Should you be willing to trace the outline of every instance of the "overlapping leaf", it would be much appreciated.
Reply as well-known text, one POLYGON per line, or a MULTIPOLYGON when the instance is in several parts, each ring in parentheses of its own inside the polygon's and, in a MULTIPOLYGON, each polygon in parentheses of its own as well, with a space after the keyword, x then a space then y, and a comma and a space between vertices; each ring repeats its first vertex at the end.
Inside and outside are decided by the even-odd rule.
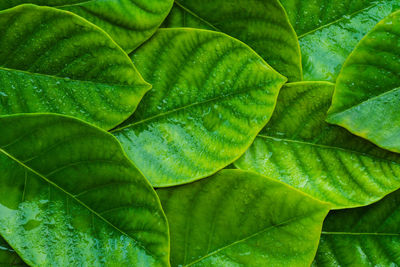
POLYGON ((254 173, 237 170, 223 170, 212 177, 190 184, 177 187, 157 190, 169 222, 171 235, 171 266, 308 266, 314 257, 320 235, 322 223, 328 211, 328 206, 301 193, 280 182, 274 181, 254 173))
POLYGON ((304 79, 318 81, 318 80, 335 81, 343 64, 348 56, 363 36, 367 33, 382 19, 394 11, 400 9, 400 2, 396 0, 316 0, 281 0, 295 29, 299 38, 302 55, 304 79))
POLYGON ((119 124, 132 114, 145 92, 150 89, 150 85, 145 82, 135 68, 129 58, 101 29, 71 13, 47 7, 40 7, 32 5, 23 5, 0 12, 0 115, 6 114, 40 112, 62 113, 80 118, 106 129, 112 128, 119 124))
POLYGON ((400 12, 394 13, 374 27, 378 21, 400 8, 399 0, 281 0, 286 11, 278 0, 177 0, 162 29, 149 40, 171 8, 173 0, 17 0, 0 2, 0 116, 0 125, 0 266, 35 266, 255 266, 400 266, 400 191, 392 192, 400 188, 400 155, 389 151, 400 152, 400 75, 400 12), (343 64, 336 86, 328 82, 298 82, 286 84, 277 100, 280 89, 286 81, 299 81, 303 78, 299 43, 295 32, 300 38, 305 79, 335 81, 343 64), (321 242, 315 259, 323 221, 329 209, 365 206, 377 202, 371 206, 331 212, 323 227, 321 242), (168 223, 157 196, 161 199, 169 221, 172 245, 170 263, 168 223), (72 117, 77 117, 111 131, 117 137, 72 117), (144 176, 156 187, 176 186, 157 190, 158 196, 144 176), (154 88, 144 81, 132 61, 154 88), (130 52, 136 49, 129 58, 123 50, 130 52), (37 114, 14 114, 44 112, 37 114))
POLYGON ((329 214, 324 224, 321 240, 313 266, 396 266, 400 265, 400 191, 396 191, 377 203, 366 207, 333 212, 329 214))
POLYGON ((339 76, 328 117, 328 122, 342 126, 354 133, 369 140, 382 147, 395 152, 400 152, 400 29, 400 10, 381 21, 360 43, 345 63, 339 76))
POLYGON ((270 121, 257 138, 250 148, 235 164, 238 168, 255 171, 275 179, 280 180, 321 200, 332 203, 335 208, 342 208, 366 205, 376 201, 400 187, 400 156, 377 147, 371 143, 351 134, 341 127, 330 125, 325 122, 326 115, 334 89, 334 85, 326 82, 303 82, 287 84, 281 91, 275 112, 270 121))
POLYGON ((10 266, 27 266, 18 255, 8 244, 4 239, 0 237, 0 266, 5 266, 3 267, 10 266))
POLYGON ((200 2, 195 0, 180 0, 176 1, 171 13, 163 24, 164 27, 189 27, 214 30, 223 32, 244 42, 251 47, 273 67, 279 72, 287 77, 291 81, 297 81, 302 80, 302 75, 300 49, 296 35, 291 25, 283 8, 278 0, 232 0, 228 1, 222 0, 204 0, 200 2))
POLYGON ((193 29, 163 29, 156 33, 152 39, 131 55, 133 61, 147 80, 152 83, 153 89, 144 97, 137 110, 126 126, 118 129, 113 132, 121 142, 128 155, 154 186, 166 186, 184 183, 209 176, 233 162, 249 147, 257 134, 268 121, 273 111, 279 90, 286 79, 275 71, 256 54, 244 44, 222 33, 193 29))
POLYGON ((8 116, 0 118, 0 171, 2 175, 0 182, 0 233, 27 264, 38 266, 78 266, 84 264, 91 266, 107 265, 112 266, 168 266, 169 239, 166 219, 156 194, 147 181, 126 157, 116 139, 111 135, 99 129, 72 118, 56 115, 29 114, 8 116))
POLYGON ((132 51, 149 38, 157 29, 168 14, 173 4, 173 0, 116 0, 15 0, 11 1, 0 1, 0 10, 7 9, 25 3, 32 3, 37 5, 50 6, 73 12, 95 24, 104 30, 124 49, 128 52, 132 51))

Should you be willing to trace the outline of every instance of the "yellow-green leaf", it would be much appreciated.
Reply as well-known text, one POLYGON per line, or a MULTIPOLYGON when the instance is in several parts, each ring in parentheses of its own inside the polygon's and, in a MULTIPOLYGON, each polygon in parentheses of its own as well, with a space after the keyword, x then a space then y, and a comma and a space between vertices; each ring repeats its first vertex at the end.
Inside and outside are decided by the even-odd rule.
POLYGON ((398 74, 400 70, 400 11, 392 14, 380 22, 359 44, 347 60, 338 78, 331 106, 328 112, 328 122, 344 127, 353 133, 371 141, 381 147, 396 152, 400 152, 400 78, 398 74))
POLYGON ((4 10, 21 4, 28 3, 45 6, 50 6, 70 11, 82 17, 95 24, 104 30, 127 52, 131 52, 150 37, 157 29, 168 14, 173 4, 173 0, 16 0, 8 1, 0 1, 0 10, 4 10))
POLYGON ((223 32, 242 41, 251 47, 275 69, 291 81, 297 81, 302 80, 301 58, 299 44, 296 35, 282 6, 278 0, 229 0, 228 2, 224 0, 204 0, 200 1, 192 0, 176 0, 171 12, 164 23, 162 27, 188 27, 206 29, 223 32))
POLYGON ((317 81, 322 80, 334 82, 338 75, 343 64, 348 56, 360 40, 366 34, 382 19, 394 11, 400 9, 400 2, 396 0, 289 0, 280 0, 285 8, 292 24, 298 35, 301 48, 304 80, 308 80, 317 81))
POLYGON ((171 237, 171 266, 244 266, 248 267, 271 266, 309 266, 314 257, 317 248, 323 221, 329 209, 329 206, 311 198, 300 192, 280 182, 272 180, 254 173, 238 170, 223 170, 214 176, 187 185, 157 190, 169 222, 171 237))
POLYGON ((119 124, 131 115, 144 94, 150 89, 150 85, 143 80, 124 51, 101 29, 72 13, 48 7, 40 7, 32 5, 22 5, 17 7, 0 12, 0 115, 20 113, 49 112, 69 115, 77 117, 106 129, 110 129, 119 124))
POLYGON ((29 114, 0 117, 1 136, 0 141, 0 233, 8 243, 28 265, 39 266, 168 266, 169 252, 169 238, 167 222, 156 194, 149 183, 127 158, 118 142, 111 134, 75 119, 58 115, 29 114))
POLYGON ((133 61, 144 76, 154 87, 144 98, 137 110, 124 126, 112 132, 120 140, 128 155, 154 186, 160 187, 185 183, 209 176, 233 162, 249 147, 257 134, 268 121, 274 109, 276 100, 280 88, 287 80, 275 71, 259 56, 245 44, 222 33, 195 29, 161 29, 151 39, 131 55, 133 61))
POLYGON ((351 134, 343 128, 325 123, 326 113, 329 107, 334 89, 334 85, 326 82, 301 82, 288 84, 281 90, 274 115, 249 149, 235 164, 239 168, 254 171, 286 183, 316 198, 332 204, 335 209, 367 205, 380 199, 400 187, 400 155, 381 149, 364 139, 351 134))

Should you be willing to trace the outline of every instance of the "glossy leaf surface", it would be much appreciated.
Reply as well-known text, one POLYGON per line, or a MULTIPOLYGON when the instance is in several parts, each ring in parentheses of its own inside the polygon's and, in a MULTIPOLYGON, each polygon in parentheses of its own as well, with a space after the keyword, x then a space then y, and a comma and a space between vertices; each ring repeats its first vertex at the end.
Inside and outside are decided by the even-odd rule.
POLYGON ((129 58, 104 31, 83 19, 71 13, 47 7, 40 7, 32 5, 24 5, 0 12, 0 115, 6 114, 40 112, 60 113, 77 117, 109 130, 119 124, 132 114, 145 92, 150 89, 150 85, 145 82, 135 68, 129 58))
POLYGON ((244 44, 222 33, 193 29, 163 29, 156 33, 152 39, 131 55, 133 61, 147 80, 152 83, 153 89, 144 97, 137 110, 126 126, 113 132, 121 142, 128 155, 155 187, 166 186, 184 183, 209 176, 233 162, 249 147, 257 134, 268 121, 273 111, 279 90, 286 79, 275 71, 256 54, 244 44))
POLYGON ((400 152, 400 78, 398 74, 400 70, 400 10, 381 21, 359 44, 346 62, 338 79, 331 107, 328 113, 328 122, 342 126, 354 133, 382 147, 395 152, 400 152))
POLYGON ((302 56, 303 66, 304 80, 310 80, 317 81, 321 80, 330 81, 335 81, 343 64, 348 56, 360 40, 382 19, 394 11, 400 9, 400 2, 396 0, 302 0, 280 0, 285 8, 299 38, 302 56))
POLYGON ((228 1, 222 0, 205 0, 201 1, 191 0, 180 0, 175 2, 171 12, 164 23, 162 27, 189 27, 213 30, 223 32, 242 41, 251 47, 275 69, 291 81, 298 81, 302 79, 301 61, 300 50, 297 38, 284 10, 278 0, 232 0, 228 1))
POLYGON ((328 212, 329 207, 282 183, 275 181, 254 173, 237 170, 223 170, 214 176, 187 185, 157 190, 170 225, 171 241, 171 266, 309 266, 315 254, 319 239, 323 220, 328 212))
POLYGON ((147 181, 125 156, 120 145, 112 135, 75 119, 58 115, 48 115, 32 114, 30 115, 15 115, 0 118, 0 170, 2 174, 0 182, 0 233, 27 264, 38 266, 76 266, 84 263, 90 266, 104 265, 109 266, 134 265, 139 266, 168 266, 169 239, 166 219, 156 194, 147 181))
POLYGON ((400 266, 400 191, 396 191, 373 205, 361 208, 330 212, 324 224, 321 239, 316 258, 313 264, 313 266, 382 266, 400 266))
POLYGON ((132 51, 149 38, 157 29, 168 14, 173 4, 173 0, 81 0, 14 0, 10 1, 0 1, 0 10, 4 10, 21 4, 30 3, 38 5, 49 6, 55 7, 61 9, 70 11, 84 18, 98 26, 107 32, 122 48, 128 52, 132 51))
POLYGON ((321 200, 332 203, 335 208, 355 207, 369 204, 378 200, 400 187, 400 155, 379 148, 367 141, 351 134, 343 128, 325 123, 326 113, 330 104, 334 88, 333 84, 322 82, 302 82, 298 83, 287 84, 281 91, 275 112, 270 121, 257 138, 250 148, 235 164, 238 168, 255 171, 268 177, 280 180, 321 200))

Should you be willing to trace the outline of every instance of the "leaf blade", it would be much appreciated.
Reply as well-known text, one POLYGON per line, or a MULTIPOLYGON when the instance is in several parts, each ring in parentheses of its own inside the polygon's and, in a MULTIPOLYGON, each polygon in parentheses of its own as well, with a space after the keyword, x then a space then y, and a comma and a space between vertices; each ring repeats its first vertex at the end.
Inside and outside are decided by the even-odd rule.
POLYGON ((331 103, 331 99, 334 89, 334 85, 326 82, 303 82, 288 84, 282 89, 277 104, 275 112, 271 120, 261 132, 251 147, 239 160, 234 163, 236 167, 257 172, 269 177, 282 181, 318 199, 331 203, 335 209, 361 206, 370 204, 399 188, 399 158, 397 154, 386 151, 377 147, 373 144, 351 134, 340 127, 332 126, 325 122, 326 113, 331 103))
POLYGON ((215 265, 234 266, 242 265, 251 266, 269 265, 284 266, 288 264, 298 266, 307 266, 313 257, 323 219, 328 211, 328 206, 282 184, 253 173, 236 170, 223 170, 212 177, 182 186, 157 190, 171 227, 171 266, 211 266, 215 265), (304 231, 295 231, 297 225, 297 230, 301 228, 304 231), (301 205, 301 200, 308 204, 301 205), (187 213, 191 216, 181 216, 187 213), (292 237, 302 235, 297 239, 292 237), (281 198, 284 194, 287 199, 281 198))
POLYGON ((291 81, 297 81, 302 80, 302 74, 300 50, 296 35, 288 20, 287 16, 279 1, 260 1, 256 0, 250 1, 235 0, 228 5, 223 1, 204 1, 200 4, 195 1, 189 0, 175 1, 172 11, 164 23, 163 27, 175 28, 180 27, 188 27, 213 30, 223 32, 242 41, 250 46, 274 68, 285 76, 291 81), (259 29, 268 29, 268 31, 264 30, 259 29))
POLYGON ((1 151, 1 167, 4 174, 2 190, 4 196, 1 200, 2 217, 0 225, 0 232, 7 241, 28 264, 51 266, 54 262, 76 264, 83 261, 98 264, 104 260, 120 264, 131 262, 138 264, 146 263, 156 266, 167 266, 168 236, 166 221, 155 193, 145 179, 126 157, 117 141, 109 134, 75 119, 56 115, 41 115, 34 114, 9 116, 0 118, 2 128, 1 151), (47 255, 48 251, 53 251, 52 256, 47 255), (101 240, 96 246, 96 239, 101 240), (87 242, 94 246, 86 246, 87 242), (107 148, 101 152, 102 147, 107 148), (77 248, 82 248, 82 253, 77 248))
MULTIPOLYGON (((124 0, 116 1, 108 0, 104 1, 98 0, 85 1, 67 0, 42 0, 38 1, 34 1, 34 4, 44 6, 50 6, 65 10, 70 11, 88 20, 106 31, 123 49, 129 53, 135 49, 141 44, 145 42, 157 29, 168 14, 172 6, 174 0, 150 0, 146 1, 134 0, 124 0)), ((11 1, 0 3, 0 10, 4 10, 21 4, 33 2, 26 0, 11 1)))
POLYGON ((154 186, 168 186, 188 182, 206 177, 228 165, 247 149, 255 135, 268 120, 273 110, 278 91, 286 79, 276 72, 255 53, 242 43, 221 33, 192 29, 165 29, 159 31, 152 39, 133 54, 132 58, 143 74, 153 85, 153 90, 146 95, 134 115, 123 126, 112 132, 121 142, 131 159, 151 182, 154 186), (238 64, 231 65, 230 60, 234 60, 238 64), (160 58, 154 56, 160 54, 160 58))
POLYGON ((360 40, 366 34, 383 18, 400 8, 398 2, 390 0, 384 1, 361 0, 353 1, 328 0, 324 1, 307 0, 303 1, 281 0, 282 3, 288 13, 290 20, 298 35, 301 49, 304 80, 309 81, 335 81, 345 60, 355 47, 360 40))
POLYGON ((17 7, 0 12, 0 29, 3 33, 0 39, 0 80, 3 86, 0 90, 0 115, 20 113, 41 112, 60 113, 78 117, 106 129, 111 129, 120 123, 132 114, 143 95, 150 89, 150 85, 144 81, 127 56, 101 29, 71 13, 47 7, 40 7, 32 5, 22 5, 17 7))
POLYGON ((398 100, 400 79, 396 74, 399 66, 397 62, 399 59, 397 51, 400 51, 397 43, 400 26, 400 12, 395 12, 377 24, 375 28, 368 33, 355 49, 344 65, 337 84, 331 107, 328 112, 328 122, 340 125, 352 132, 384 148, 394 152, 400 152, 400 145, 397 139, 400 129, 396 126, 399 120, 398 115, 398 100))
POLYGON ((369 206, 350 210, 336 211, 330 213, 325 221, 321 238, 321 242, 313 266, 333 266, 336 264, 347 265, 351 264, 359 266, 381 265, 383 266, 398 265, 400 261, 400 255, 398 251, 400 247, 399 224, 399 213, 398 206, 400 198, 399 191, 396 191, 378 202, 369 206))

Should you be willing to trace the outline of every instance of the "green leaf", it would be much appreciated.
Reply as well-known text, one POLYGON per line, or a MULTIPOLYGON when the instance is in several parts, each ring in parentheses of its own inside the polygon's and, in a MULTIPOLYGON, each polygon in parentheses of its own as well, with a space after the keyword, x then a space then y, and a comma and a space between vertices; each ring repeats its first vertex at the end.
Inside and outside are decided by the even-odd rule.
POLYGON ((133 117, 122 127, 112 132, 120 140, 128 155, 154 186, 160 187, 185 183, 209 176, 233 162, 249 147, 257 134, 267 122, 272 114, 280 87, 285 83, 286 79, 275 71, 246 45, 222 33, 195 29, 161 29, 149 41, 131 55, 133 61, 147 80, 153 84, 153 88, 143 99, 133 117))
POLYGON ((104 31, 83 19, 69 12, 58 10, 53 8, 30 5, 23 5, 0 12, 0 115, 20 113, 43 112, 59 113, 77 117, 106 129, 110 129, 119 124, 131 115, 144 94, 150 89, 150 85, 145 82, 135 68, 129 58, 104 31))
POLYGON ((127 158, 117 140, 110 134, 73 118, 56 115, 27 114, 7 116, 0 118, 0 170, 2 174, 0 182, 0 233, 27 264, 38 266, 76 266, 84 263, 91 266, 105 265, 112 266, 168 266, 169 237, 166 219, 156 194, 147 181, 127 158))
POLYGON ((379 146, 394 152, 400 152, 400 78, 398 74, 400 70, 400 10, 381 21, 359 44, 344 65, 338 79, 331 107, 328 112, 328 122, 342 126, 353 133, 371 141, 379 146))
POLYGON ((281 0, 295 29, 299 38, 302 56, 303 66, 304 80, 312 80, 317 81, 322 80, 331 81, 335 81, 343 64, 348 56, 363 36, 368 32, 382 19, 394 11, 400 9, 400 4, 398 0, 318 0, 281 0))
POLYGON ((166 18, 160 28, 178 28, 183 27, 203 29, 209 30, 220 31, 211 24, 198 16, 191 11, 179 4, 175 3, 172 8, 167 18, 166 18))
POLYGON ((9 266, 26 266, 26 265, 18 255, 8 244, 1 236, 0 239, 0 266, 8 267, 9 266))
POLYGON ((25 3, 32 3, 37 5, 50 6, 70 11, 82 17, 95 24, 107 32, 125 51, 130 52, 151 37, 168 14, 173 4, 173 0, 81 0, 14 0, 10 1, 0 1, 0 10, 4 10, 25 3))
POLYGON ((351 134, 343 128, 325 123, 326 113, 329 107, 334 89, 334 85, 326 82, 303 82, 298 83, 287 84, 281 91, 274 114, 269 122, 246 153, 235 163, 236 167, 257 172, 269 177, 282 181, 316 198, 332 204, 334 208, 356 207, 369 204, 378 200, 400 187, 400 155, 379 148, 367 141, 351 134))
POLYGON ((399 266, 400 262, 400 191, 396 191, 373 205, 361 208, 337 211, 330 213, 324 223, 320 244, 313 266, 399 266))
POLYGON ((228 4, 226 0, 204 0, 200 1, 192 0, 180 0, 175 2, 175 4, 162 27, 189 27, 213 30, 223 32, 242 41, 251 47, 274 68, 283 75, 287 76, 290 81, 297 81, 302 80, 301 58, 299 44, 295 33, 282 6, 278 0, 230 0, 228 4))
POLYGON ((212 177, 183 186, 157 190, 169 222, 171 235, 171 266, 309 266, 315 255, 319 240, 322 223, 330 207, 284 184, 253 173, 237 170, 223 170, 212 177))

